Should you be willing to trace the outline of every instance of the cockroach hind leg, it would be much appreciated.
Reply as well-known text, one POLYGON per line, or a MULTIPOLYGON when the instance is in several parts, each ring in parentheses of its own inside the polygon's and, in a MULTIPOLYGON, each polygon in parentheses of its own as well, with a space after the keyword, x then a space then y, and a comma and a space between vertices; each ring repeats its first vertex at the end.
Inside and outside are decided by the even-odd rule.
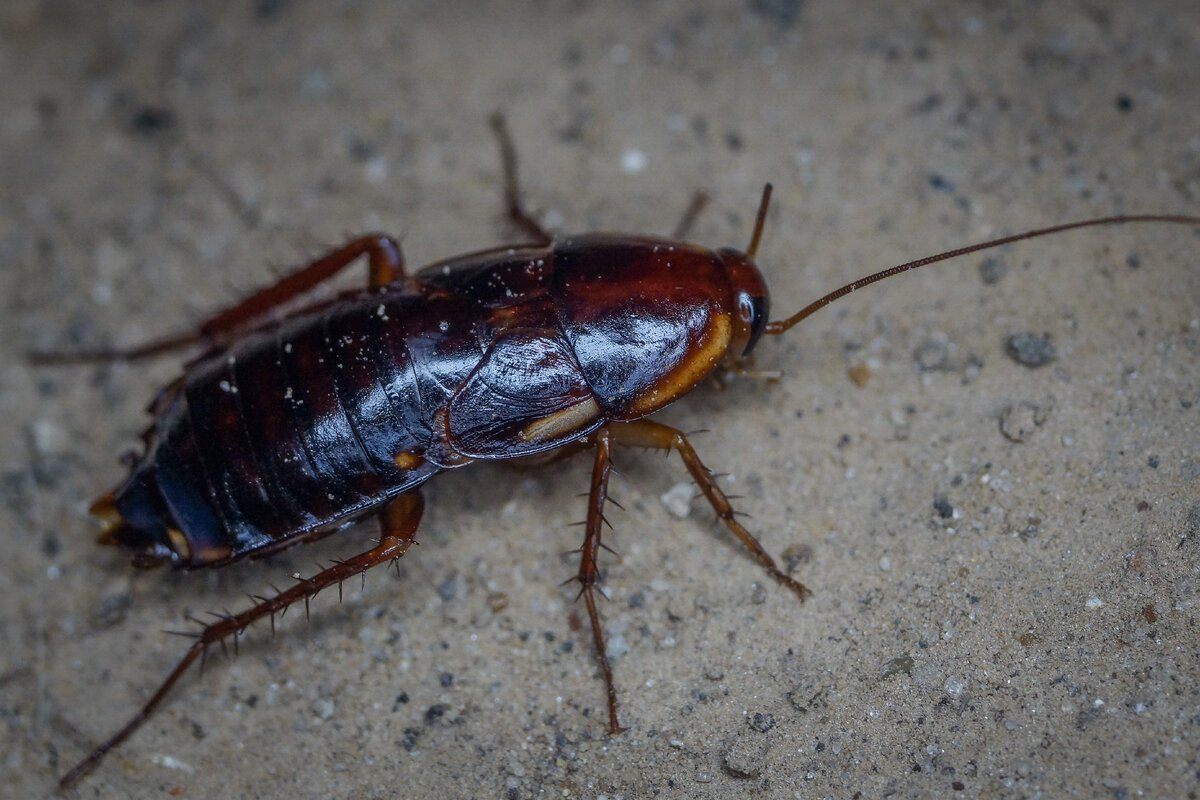
POLYGON ((262 322, 270 312, 304 295, 335 276, 364 255, 368 261, 368 286, 377 288, 405 278, 405 264, 399 243, 390 236, 376 233, 359 237, 292 271, 241 301, 212 315, 193 331, 161 337, 129 348, 102 348, 91 350, 33 350, 26 355, 33 364, 55 365, 118 361, 134 361, 158 356, 186 347, 202 344, 219 348, 229 341, 230 337, 247 330, 262 322))
POLYGON ((402 555, 412 542, 423 511, 423 501, 419 492, 413 491, 397 497, 388 504, 381 516, 382 535, 378 544, 366 551, 330 567, 312 578, 299 581, 268 599, 238 614, 210 612, 216 621, 204 623, 192 645, 139 711, 118 731, 97 747, 60 779, 60 789, 69 789, 95 768, 109 752, 121 744, 143 725, 196 660, 205 660, 209 645, 219 643, 224 647, 228 637, 237 638, 247 627, 260 619, 282 612, 295 603, 309 600, 322 589, 345 578, 402 555))

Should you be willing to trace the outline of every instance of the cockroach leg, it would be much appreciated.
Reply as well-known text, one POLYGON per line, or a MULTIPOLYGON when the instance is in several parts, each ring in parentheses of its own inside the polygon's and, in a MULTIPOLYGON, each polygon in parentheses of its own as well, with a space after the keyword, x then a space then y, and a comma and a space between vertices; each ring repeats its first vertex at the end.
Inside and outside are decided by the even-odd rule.
POLYGON ((496 111, 489 118, 490 125, 499 145, 503 171, 503 188, 507 215, 514 225, 531 236, 537 244, 551 244, 554 236, 549 232, 526 210, 519 185, 517 152, 508 129, 506 118, 502 112, 496 111))
POLYGON ((29 350, 26 355, 32 365, 60 365, 114 361, 132 361, 146 359, 203 342, 204 338, 198 331, 173 336, 163 337, 130 348, 101 348, 85 350, 29 350))
POLYGON ((598 556, 601 545, 602 528, 605 523, 603 512, 607 499, 607 486, 612 467, 611 461, 612 437, 608 428, 603 428, 591 437, 595 448, 595 459, 588 496, 588 504, 584 541, 580 551, 581 556, 577 579, 580 585, 580 595, 584 599, 590 621, 596 656, 606 684, 609 734, 617 734, 623 730, 619 723, 617 709, 617 696, 611 667, 606 652, 606 642, 594 595, 594 585, 598 576, 598 556))
POLYGON ((382 563, 390 562, 402 556, 412 544, 423 512, 423 498, 419 492, 411 491, 395 498, 386 505, 380 515, 381 534, 378 544, 367 551, 335 564, 310 578, 305 579, 240 613, 217 615, 218 621, 206 624, 196 635, 194 643, 146 703, 119 731, 97 747, 60 780, 60 788, 70 788, 100 763, 107 753, 127 739, 145 722, 196 659, 204 656, 209 646, 224 642, 229 636, 237 637, 250 625, 263 618, 281 613, 294 603, 308 601, 324 589, 382 563))
POLYGON ((365 254, 368 258, 368 283, 371 288, 381 287, 405 278, 404 261, 399 243, 392 237, 381 234, 370 234, 355 239, 282 278, 274 284, 264 288, 237 304, 214 315, 199 326, 199 332, 204 338, 213 339, 244 329, 260 321, 264 315, 332 278, 365 254))
POLYGON ((718 516, 725 525, 751 553, 773 579, 795 593, 799 599, 805 600, 811 592, 802 584, 781 571, 773 559, 750 532, 738 522, 728 498, 718 485, 713 475, 704 465, 683 433, 671 427, 646 419, 614 425, 609 428, 615 441, 621 444, 678 452, 691 476, 718 516))
POLYGON ((28 354, 34 364, 73 363, 107 361, 132 361, 156 356, 179 348, 202 343, 217 344, 263 321, 266 314, 332 278, 363 255, 368 256, 369 286, 375 289, 405 278, 404 259, 398 242, 391 237, 380 234, 371 234, 356 239, 285 276, 278 281, 231 307, 217 313, 202 323, 192 332, 159 338, 134 347, 75 351, 36 351, 28 354))
POLYGON ((698 190, 693 195, 683 216, 670 237, 677 240, 683 240, 688 236, 699 216, 708 203, 710 198, 705 192, 698 190))

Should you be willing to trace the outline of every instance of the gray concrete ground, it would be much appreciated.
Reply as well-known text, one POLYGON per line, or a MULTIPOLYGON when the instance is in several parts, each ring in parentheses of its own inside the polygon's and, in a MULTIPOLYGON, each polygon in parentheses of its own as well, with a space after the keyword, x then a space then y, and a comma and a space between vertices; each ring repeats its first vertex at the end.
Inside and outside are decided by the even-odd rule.
MULTIPOLYGON (((660 498, 686 477, 677 461, 622 452, 605 607, 627 733, 604 735, 602 689, 569 577, 588 459, 538 471, 475 467, 431 482, 421 545, 399 569, 315 602, 312 624, 290 614, 276 639, 254 629, 237 657, 186 679, 163 711, 77 790, 80 797, 1059 797, 1186 797, 1198 792, 1200 456, 1200 238, 1188 227, 1146 226, 1079 232, 945 264, 856 294, 759 349, 758 366, 787 372, 778 384, 736 380, 724 392, 704 387, 660 416, 697 435, 699 452, 721 472, 765 545, 815 591, 805 606, 770 581, 695 501, 683 520, 660 498), (1048 338, 1054 360, 1033 368, 1044 340, 1010 354, 1005 342, 1022 332, 1048 338)), ((652 3, 96 2, 8 0, 0 6, 0 342, 0 631, 1 795, 32 798, 141 703, 185 646, 159 630, 180 627, 185 613, 241 607, 246 593, 366 546, 366 525, 265 561, 207 573, 134 572, 119 552, 96 547, 86 503, 122 475, 115 458, 146 423, 142 407, 180 362, 32 370, 24 348, 129 343, 182 328, 347 233, 383 228, 400 234, 413 264, 515 238, 499 214, 497 159, 484 120, 495 107, 510 113, 532 203, 559 228, 668 232, 696 188, 715 196, 693 237, 704 244, 744 246, 762 182, 778 189, 760 256, 781 312, 877 267, 1006 232, 1083 217, 1144 210, 1200 214, 1200 14, 1196 3, 850 3, 822 2, 652 3)))

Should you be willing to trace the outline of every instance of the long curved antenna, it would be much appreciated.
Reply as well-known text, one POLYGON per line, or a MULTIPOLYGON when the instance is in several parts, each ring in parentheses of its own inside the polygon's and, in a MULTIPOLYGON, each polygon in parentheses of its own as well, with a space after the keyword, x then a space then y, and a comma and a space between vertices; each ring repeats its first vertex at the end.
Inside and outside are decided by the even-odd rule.
POLYGON ((766 183, 764 186, 757 214, 754 228, 751 240, 747 249, 746 254, 751 258, 755 257, 761 238, 766 217, 773 189, 772 183, 766 183))
MULTIPOLYGON (((1003 237, 929 256, 892 267, 852 282, 818 299, 786 319, 769 322, 765 328, 765 333, 775 335, 782 334, 818 310, 855 290, 907 271, 945 260, 1014 242, 1058 233, 1078 228, 1127 223, 1152 222, 1200 226, 1200 217, 1177 215, 1121 215, 1086 220, 1049 227, 1003 237)), ((758 233, 757 227, 752 245, 757 243, 758 233)))

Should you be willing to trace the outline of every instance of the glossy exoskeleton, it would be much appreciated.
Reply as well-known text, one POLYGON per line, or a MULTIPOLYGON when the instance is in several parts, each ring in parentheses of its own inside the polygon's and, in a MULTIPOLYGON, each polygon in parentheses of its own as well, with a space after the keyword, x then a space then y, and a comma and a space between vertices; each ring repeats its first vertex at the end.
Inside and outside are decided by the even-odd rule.
POLYGON ((862 286, 918 266, 1018 240, 1080 227, 1140 220, 1200 225, 1200 219, 1166 215, 1101 218, 1027 232, 903 264, 840 288, 785 320, 768 323, 769 293, 754 260, 771 188, 764 192, 748 251, 706 249, 679 241, 703 199, 698 197, 673 239, 595 233, 554 240, 523 208, 518 192, 514 149, 499 116, 492 121, 502 147, 509 215, 535 242, 459 256, 406 275, 398 244, 381 234, 357 239, 205 322, 197 331, 130 350, 41 355, 43 361, 145 357, 194 343, 206 348, 149 408, 154 419, 128 477, 91 507, 107 523, 99 541, 121 545, 139 566, 209 567, 267 553, 323 535, 373 513, 383 529, 376 546, 201 629, 187 653, 137 715, 61 779, 70 786, 143 723, 189 666, 213 644, 241 633, 247 626, 359 573, 402 556, 412 543, 424 507, 418 487, 439 472, 483 460, 541 460, 575 450, 595 451, 578 575, 606 688, 609 731, 619 732, 616 693, 594 595, 612 449, 619 444, 676 451, 717 515, 774 579, 803 599, 809 590, 785 573, 736 518, 725 495, 681 432, 645 418, 693 389, 723 365, 734 369, 764 334, 781 334, 824 305, 862 286), (364 256, 369 259, 370 287, 273 319, 270 313, 364 256))

